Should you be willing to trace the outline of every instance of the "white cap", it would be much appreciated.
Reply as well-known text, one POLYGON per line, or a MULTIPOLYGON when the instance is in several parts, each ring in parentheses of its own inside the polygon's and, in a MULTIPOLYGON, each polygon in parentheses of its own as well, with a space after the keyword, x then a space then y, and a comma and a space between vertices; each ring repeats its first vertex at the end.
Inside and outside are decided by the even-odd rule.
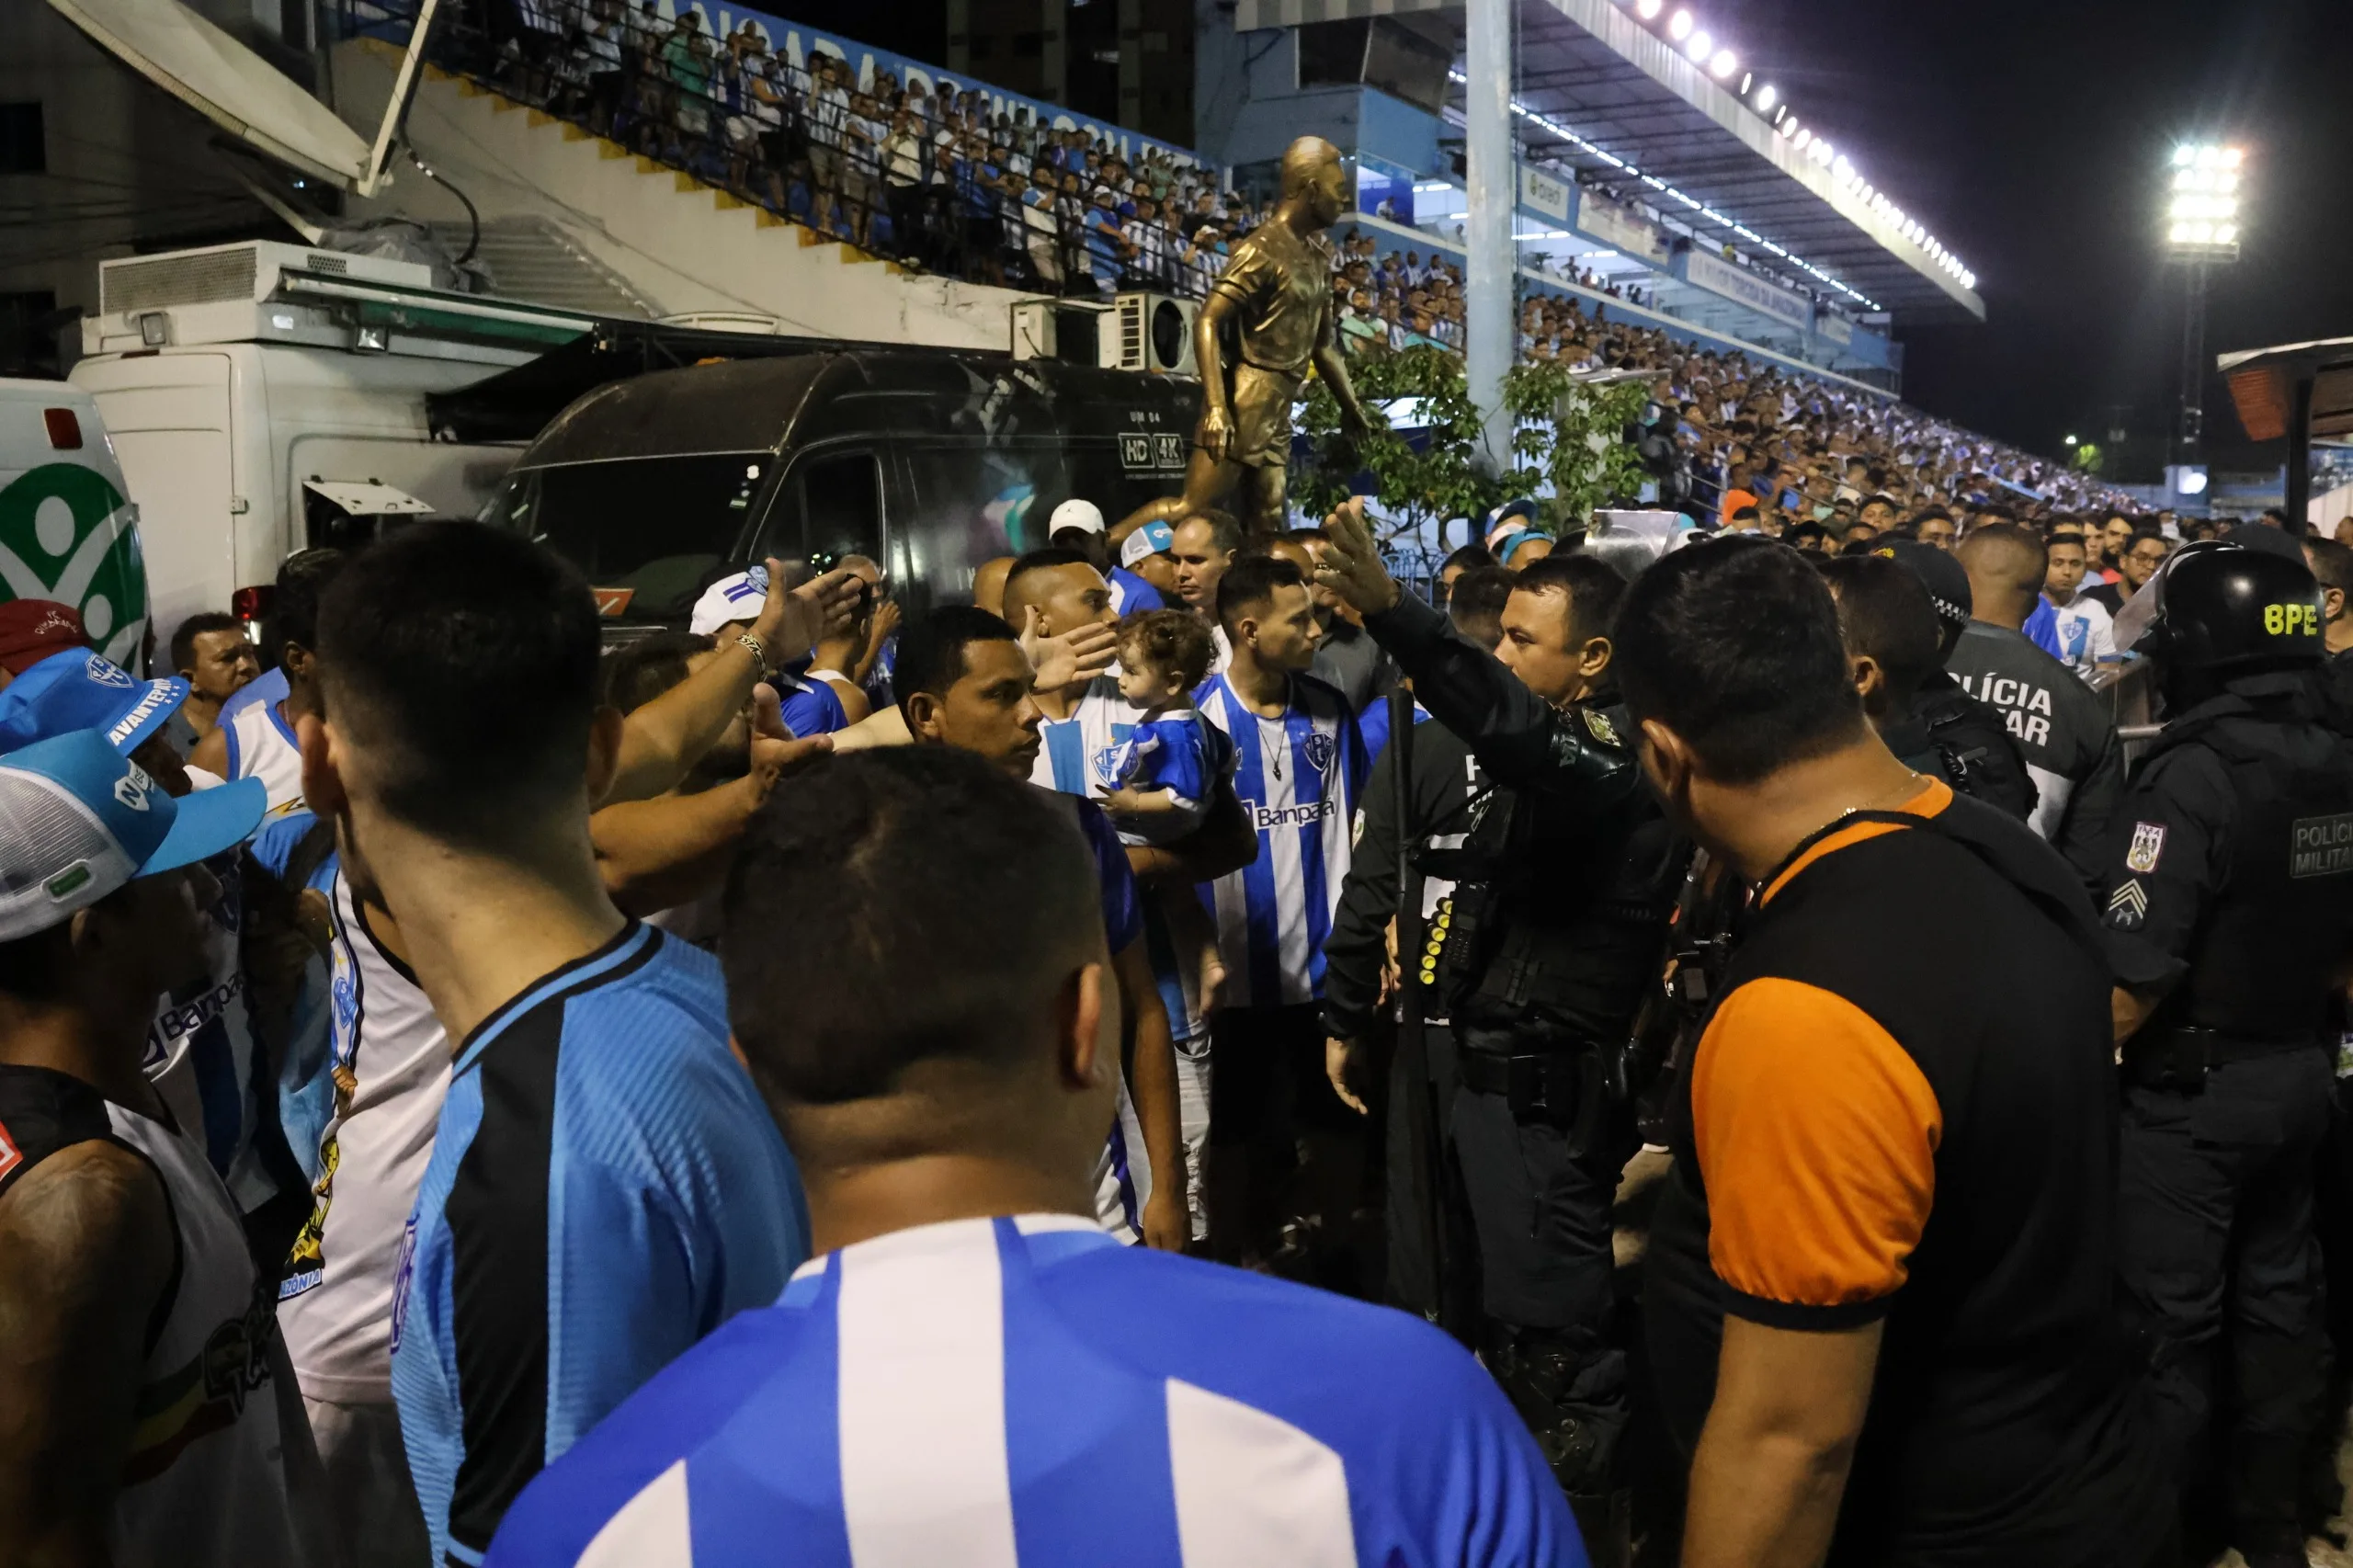
POLYGON ((756 567, 749 571, 733 574, 711 583, 695 603, 690 613, 689 631, 696 635, 710 635, 725 624, 756 619, 768 592, 766 567, 756 567))
POLYGON ((1092 502, 1078 497, 1062 502, 1051 515, 1046 537, 1051 540, 1054 534, 1066 529, 1074 529, 1094 534, 1100 534, 1106 531, 1106 523, 1100 509, 1092 502))

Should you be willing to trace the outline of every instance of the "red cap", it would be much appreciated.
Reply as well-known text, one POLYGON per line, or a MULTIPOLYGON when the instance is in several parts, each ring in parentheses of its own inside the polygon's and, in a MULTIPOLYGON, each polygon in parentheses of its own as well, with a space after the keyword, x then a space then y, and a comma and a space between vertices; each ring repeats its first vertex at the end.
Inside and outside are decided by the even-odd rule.
POLYGON ((0 666, 14 676, 43 659, 64 650, 91 646, 79 616, 74 608, 63 603, 42 599, 16 599, 0 604, 0 666))

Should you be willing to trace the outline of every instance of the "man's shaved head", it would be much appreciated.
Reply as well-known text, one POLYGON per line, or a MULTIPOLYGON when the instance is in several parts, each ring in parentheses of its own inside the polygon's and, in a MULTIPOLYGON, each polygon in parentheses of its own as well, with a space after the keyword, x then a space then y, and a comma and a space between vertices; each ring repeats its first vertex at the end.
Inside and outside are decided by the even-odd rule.
POLYGON ((2048 550, 2040 536, 2014 523, 1992 523, 1975 529, 1958 548, 1955 555, 1968 574, 1973 603, 1973 619, 2019 630, 2041 593, 2048 571, 2048 550))
POLYGON ((1007 574, 1017 558, 1007 556, 992 559, 981 564, 975 571, 972 592, 974 606, 998 615, 1003 614, 1003 598, 1007 574))
POLYGON ((1973 531, 1959 548, 1958 555, 1974 584, 1981 576, 1996 584, 2039 592, 2047 574, 2047 547, 2042 540, 2027 528, 2014 524, 1991 524, 1973 531))

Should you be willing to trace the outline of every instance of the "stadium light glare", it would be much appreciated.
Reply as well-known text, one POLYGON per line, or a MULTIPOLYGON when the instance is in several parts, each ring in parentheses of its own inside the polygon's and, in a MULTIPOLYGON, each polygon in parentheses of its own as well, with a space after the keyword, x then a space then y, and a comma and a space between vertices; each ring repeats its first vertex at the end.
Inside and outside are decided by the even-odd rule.
POLYGON ((2070 434, 2064 437, 2064 445, 2071 448, 2078 446, 2078 438, 2075 435, 2070 434))
POLYGON ((2186 144, 2176 147, 2172 159, 2175 168, 2186 168, 2195 165, 2198 148, 2186 144))
POLYGON ((1723 49, 1716 51, 1710 63, 1711 74, 1720 81, 1729 78, 1737 68, 1737 58, 1730 49, 1723 49))
POLYGON ((1713 48, 1713 41, 1710 34, 1703 28, 1694 32, 1686 42, 1686 52, 1695 63, 1705 63, 1713 48))
MULTIPOLYGON (((1872 312, 1885 308, 1855 287, 1779 244, 1727 218, 1633 165, 1577 134, 1574 130, 1513 97, 1508 104, 1511 113, 1560 141, 1682 203, 1685 207, 1803 272, 1872 312)), ((1449 82, 1457 86, 1468 85, 1468 77, 1460 70, 1449 69, 1449 82)))
POLYGON ((1768 112, 1773 110, 1778 100, 1778 93, 1773 85, 1768 83, 1756 88, 1753 103, 1758 112, 1768 112))
POLYGON ((1688 10, 1677 10, 1669 21, 1667 30, 1670 38, 1679 43, 1691 33, 1696 24, 1688 10))
POLYGON ((1664 0, 1636 0, 1636 11, 1639 17, 1646 21, 1655 19, 1663 9, 1664 0))
POLYGON ((2238 239, 2238 230, 2234 223, 2223 223, 2216 227, 2214 233, 2214 243, 2219 245, 2232 245, 2236 244, 2238 239))
POLYGON ((1745 97, 1748 95, 1754 84, 1754 76, 1753 72, 1743 75, 1737 93, 1741 96, 1745 97))

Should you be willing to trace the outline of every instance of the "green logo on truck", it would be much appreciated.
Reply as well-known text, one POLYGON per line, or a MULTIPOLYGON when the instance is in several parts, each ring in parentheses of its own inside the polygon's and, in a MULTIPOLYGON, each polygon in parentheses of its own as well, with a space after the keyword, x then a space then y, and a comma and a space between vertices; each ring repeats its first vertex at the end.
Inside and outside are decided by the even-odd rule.
POLYGON ((146 584, 136 528, 129 521, 125 501, 104 474, 74 464, 54 463, 33 468, 0 490, 0 599, 43 598, 63 602, 78 609, 93 644, 119 665, 135 667, 148 612, 146 584))

